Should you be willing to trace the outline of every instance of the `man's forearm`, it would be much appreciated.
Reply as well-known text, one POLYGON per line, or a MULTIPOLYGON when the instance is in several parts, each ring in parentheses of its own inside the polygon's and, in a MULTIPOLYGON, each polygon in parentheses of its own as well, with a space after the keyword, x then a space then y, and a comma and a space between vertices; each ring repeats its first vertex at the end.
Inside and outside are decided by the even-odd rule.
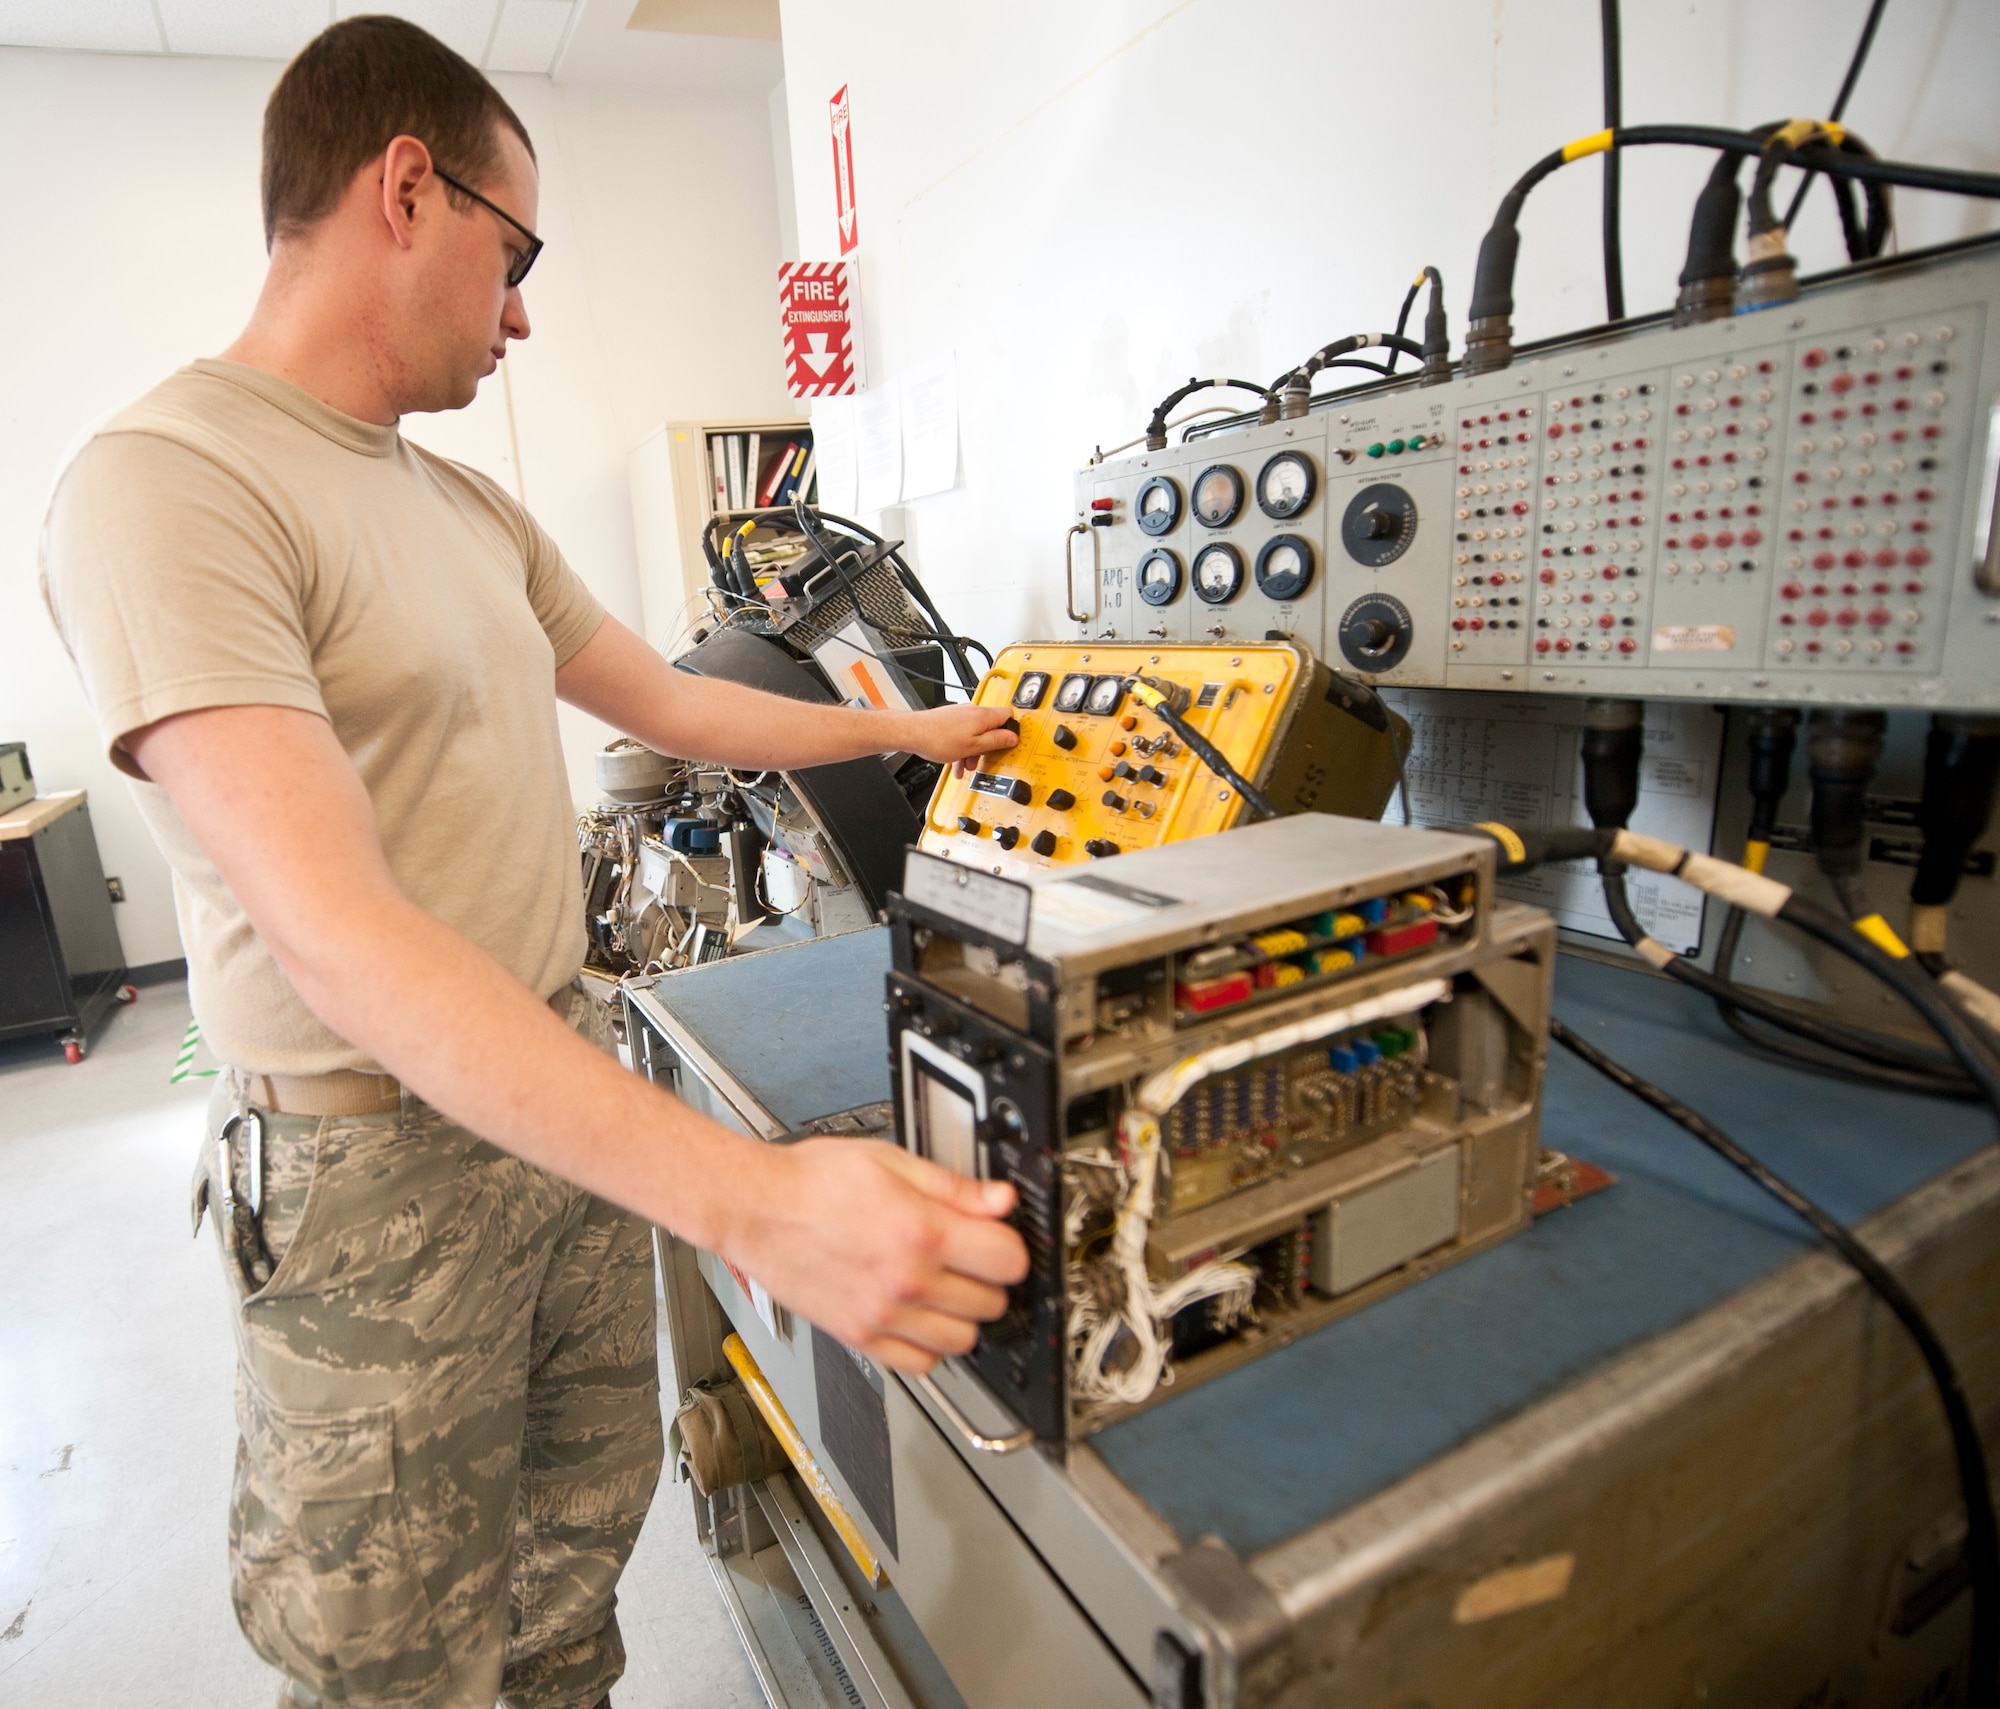
POLYGON ((758 770, 792 770, 873 755, 907 751, 940 763, 967 760, 1014 745, 1006 708, 961 704, 924 711, 872 710, 793 700, 677 669, 616 619, 606 617, 593 637, 557 670, 556 683, 560 697, 661 753, 758 770))
POLYGON ((341 910, 341 931, 292 940, 285 947, 285 965, 301 995, 323 1021, 444 1114, 499 1146, 669 1228, 697 1245, 722 1250, 731 1244, 730 1206, 745 1203, 767 1161, 765 1146, 724 1129, 619 1065, 570 1029, 481 949, 404 899, 357 897, 341 910))

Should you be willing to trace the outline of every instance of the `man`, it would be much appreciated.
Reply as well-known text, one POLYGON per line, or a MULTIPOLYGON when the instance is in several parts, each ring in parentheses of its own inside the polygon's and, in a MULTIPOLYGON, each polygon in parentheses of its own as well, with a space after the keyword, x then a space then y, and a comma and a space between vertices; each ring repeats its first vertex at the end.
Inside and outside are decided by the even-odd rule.
POLYGON ((195 1202, 214 1210, 235 1303, 239 1445, 231 1528, 232 1590, 245 1635, 287 1678, 281 1703, 579 1709, 604 1702, 623 1665, 612 1594, 656 1482, 661 1455, 649 1223, 723 1254, 791 1307, 886 1365, 917 1372, 970 1343, 1026 1267, 1008 1195, 868 1142, 758 1145, 695 1115, 579 1037, 594 1007, 573 994, 584 945, 577 859, 554 715, 558 696, 660 750, 761 770, 909 749, 944 763, 1012 744, 997 712, 962 706, 912 716, 804 706, 676 671, 602 610, 530 517, 495 485, 400 438, 403 413, 462 407, 529 324, 518 287, 538 249, 535 157, 522 124, 475 69, 410 24, 361 17, 328 29, 286 70, 266 110, 263 195, 271 269, 249 326, 222 359, 185 368, 97 433, 61 479, 44 536, 44 591, 119 763, 172 867, 196 1013, 232 1075, 214 1110, 195 1202))

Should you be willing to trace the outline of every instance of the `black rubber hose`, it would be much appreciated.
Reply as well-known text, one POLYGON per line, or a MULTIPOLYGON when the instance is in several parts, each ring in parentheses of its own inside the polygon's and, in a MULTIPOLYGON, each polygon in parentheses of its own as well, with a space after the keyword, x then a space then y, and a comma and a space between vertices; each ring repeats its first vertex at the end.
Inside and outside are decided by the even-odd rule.
POLYGON ((1950 1354, 1913 1295, 1851 1230, 1745 1150, 1719 1128, 1667 1092, 1619 1065, 1552 1015, 1549 1036, 1616 1085, 1670 1118, 1813 1228, 1854 1269, 1897 1318, 1917 1348, 1936 1389, 1950 1429, 1967 1526, 1965 1553, 1972 1593, 1967 1709, 1992 1709, 2000 1690, 2000 1525, 1996 1520, 1985 1452, 1973 1410, 1950 1354))
MULTIPOLYGON (((1620 151, 1613 149, 1606 152, 1602 170, 1602 244, 1607 321, 1615 322, 1625 318, 1625 299, 1622 270, 1620 151)), ((1622 51, 1618 0, 1600 0, 1604 127, 1614 130, 1622 124, 1622 51)))

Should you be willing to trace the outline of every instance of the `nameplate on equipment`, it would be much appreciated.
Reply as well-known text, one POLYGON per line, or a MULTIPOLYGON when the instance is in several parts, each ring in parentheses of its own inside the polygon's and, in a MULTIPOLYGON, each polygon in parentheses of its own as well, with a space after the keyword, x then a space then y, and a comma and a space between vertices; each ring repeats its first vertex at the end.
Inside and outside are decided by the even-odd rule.
POLYGON ((909 901, 1008 943, 1026 943, 1033 892, 1026 885, 912 848, 907 851, 902 893, 909 901))

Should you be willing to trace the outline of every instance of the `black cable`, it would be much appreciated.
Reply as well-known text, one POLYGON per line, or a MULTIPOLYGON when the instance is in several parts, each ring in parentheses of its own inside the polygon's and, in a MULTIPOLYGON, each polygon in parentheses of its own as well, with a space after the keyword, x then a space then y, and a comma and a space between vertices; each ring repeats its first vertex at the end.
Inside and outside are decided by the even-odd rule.
POLYGON ((1146 445, 1149 450, 1165 449, 1166 444, 1167 418, 1172 409, 1191 396, 1205 389, 1232 389, 1260 393, 1265 389, 1252 383, 1234 379, 1220 378, 1201 379, 1191 378, 1187 384, 1173 391, 1154 408, 1146 433, 1146 445))
MULTIPOLYGON (((1844 1056, 1855 1056, 1880 1065, 1897 1089, 1929 1091, 1954 1083, 1952 1059, 1932 1056, 1919 1047, 1788 1010, 1775 999, 1675 958, 1660 969, 1667 975, 1702 992, 1723 1008, 1740 1010, 1831 1053, 1834 1063, 1844 1056), (1898 1076, 1926 1076, 1922 1083, 1898 1076)), ((1622 869, 1601 870, 1604 899, 1615 926, 1628 943, 1636 947, 1648 935, 1632 908, 1622 869)), ((1845 1079, 1868 1077, 1852 1063, 1840 1071, 1845 1079)), ((1983 1090, 1975 1081, 1956 1076, 1968 1093, 1983 1090)))
MULTIPOLYGON (((1485 372, 1512 361, 1512 288, 1519 245, 1518 218, 1526 198, 1536 185, 1566 164, 1602 149, 1570 145, 1538 159, 1505 194, 1480 247, 1471 300, 1467 372, 1485 372)), ((2000 200, 2000 175, 1882 160, 1810 143, 1791 152, 1790 161, 1833 176, 2000 200)), ((1655 145, 1694 146, 1740 155, 1762 155, 1766 140, 1753 133, 1706 126, 1656 125, 1616 128, 1607 146, 1614 148, 1655 145)))
MULTIPOLYGON (((1872 45, 1876 32, 1886 7, 1887 0, 1873 0, 1861 34, 1834 102, 1828 114, 1830 120, 1839 121, 1844 114, 1872 45)), ((1783 219, 1787 229, 1794 224, 1816 173, 1809 169, 1804 174, 1783 219)))
POLYGON ((1968 1709, 1990 1709, 2000 1692, 2000 1524, 1996 1521, 1984 1447, 1965 1389, 1946 1347, 1912 1294, 1852 1231, 1758 1160, 1714 1124, 1661 1089, 1610 1059, 1552 1015, 1550 1037, 1613 1083, 1671 1119, 1808 1224, 1826 1240, 1890 1309, 1917 1347, 1934 1384, 1950 1429, 1967 1526, 1965 1553, 1973 1600, 1968 1678, 1968 1709))
MULTIPOLYGON (((1602 242, 1607 321, 1615 322, 1625 318, 1625 300, 1622 271, 1620 151, 1607 149, 1603 165, 1602 194, 1602 242)), ((1618 0, 1600 0, 1604 125, 1613 131, 1622 124, 1622 51, 1618 0)))
MULTIPOLYGON (((1425 275, 1421 273, 1408 289, 1399 311, 1394 328, 1395 337, 1401 338, 1406 334, 1407 324, 1418 294, 1425 280, 1425 275)), ((1397 360, 1402 351, 1393 345, 1382 372, 1393 374, 1397 360)))
MULTIPOLYGON (((1280 818, 1279 810, 1210 742, 1161 699, 1149 708, 1212 772, 1235 788, 1244 802, 1263 819, 1280 818)), ((1128 688, 1143 679, 1127 678, 1128 688)))
POLYGON ((1794 891, 1789 894, 1777 916, 1869 971, 1915 1008, 1940 1036, 1998 1113, 2000 1113, 2000 1068, 1989 1053, 1979 1033, 1912 959, 1895 957, 1853 929, 1849 923, 1794 891))

